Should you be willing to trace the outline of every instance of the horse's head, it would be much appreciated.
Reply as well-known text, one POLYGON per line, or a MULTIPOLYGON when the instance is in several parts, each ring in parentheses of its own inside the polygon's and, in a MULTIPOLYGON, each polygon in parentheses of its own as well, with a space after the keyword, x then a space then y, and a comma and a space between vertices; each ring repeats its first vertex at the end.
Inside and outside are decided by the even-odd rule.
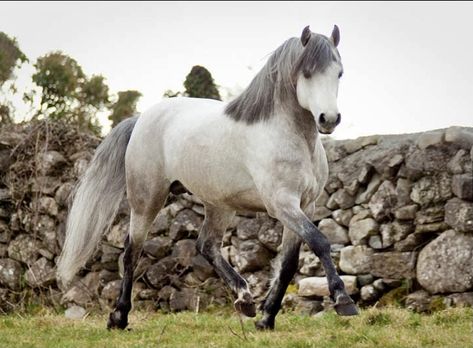
POLYGON ((317 34, 311 32, 308 26, 303 30, 300 40, 303 46, 303 50, 294 67, 296 83, 297 99, 301 107, 310 111, 315 119, 319 132, 323 134, 328 134, 332 133, 341 120, 341 115, 338 110, 337 100, 339 80, 343 73, 343 69, 337 48, 340 38, 339 28, 335 25, 330 38, 317 34))

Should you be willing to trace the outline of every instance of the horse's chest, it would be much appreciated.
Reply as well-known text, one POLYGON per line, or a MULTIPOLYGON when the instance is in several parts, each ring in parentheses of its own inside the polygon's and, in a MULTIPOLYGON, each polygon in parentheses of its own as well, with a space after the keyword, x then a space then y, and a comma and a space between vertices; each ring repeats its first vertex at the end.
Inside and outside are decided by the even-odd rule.
POLYGON ((310 168, 310 172, 306 173, 307 177, 306 181, 307 183, 306 188, 303 193, 303 201, 311 202, 315 200, 322 193, 325 186, 328 180, 329 171, 327 159, 325 153, 322 148, 315 152, 310 164, 308 167, 310 168))

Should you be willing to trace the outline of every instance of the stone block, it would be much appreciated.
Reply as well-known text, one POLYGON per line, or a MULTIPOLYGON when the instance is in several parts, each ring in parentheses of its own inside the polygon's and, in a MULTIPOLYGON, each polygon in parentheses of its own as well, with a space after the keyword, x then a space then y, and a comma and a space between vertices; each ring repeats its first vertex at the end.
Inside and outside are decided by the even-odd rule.
POLYGON ((380 253, 374 253, 371 258, 372 261, 371 266, 371 274, 377 277, 392 279, 407 279, 416 277, 415 269, 417 253, 413 252, 382 252, 380 253))
MULTIPOLYGON (((316 296, 321 297, 330 295, 327 279, 326 277, 309 277, 300 280, 298 284, 299 286, 298 295, 305 297, 316 296)), ((358 293, 359 289, 358 289, 356 280, 356 276, 343 275, 339 278, 341 278, 345 285, 348 294, 351 295, 358 293)))

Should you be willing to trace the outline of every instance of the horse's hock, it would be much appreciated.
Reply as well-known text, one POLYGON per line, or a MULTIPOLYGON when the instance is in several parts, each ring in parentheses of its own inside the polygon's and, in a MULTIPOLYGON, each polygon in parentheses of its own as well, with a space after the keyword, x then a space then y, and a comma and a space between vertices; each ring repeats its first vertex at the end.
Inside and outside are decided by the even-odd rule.
MULTIPOLYGON (((473 179, 472 174, 473 128, 452 127, 447 129, 407 135, 368 136, 352 140, 336 141, 325 139, 324 143, 330 165, 330 177, 323 195, 318 199, 314 219, 332 244, 332 254, 348 290, 360 305, 401 303, 417 311, 428 311, 453 305, 473 305, 473 179)), ((98 251, 68 289, 62 289, 55 279, 55 264, 64 240, 64 225, 67 214, 68 197, 79 175, 83 173, 99 140, 64 125, 38 123, 0 128, 0 306, 3 311, 18 305, 34 302, 53 305, 112 307, 119 293, 124 243, 129 217, 125 201, 110 231, 105 235, 98 251)), ((185 194, 170 199, 153 224, 136 273, 135 306, 168 311, 203 310, 208 306, 232 303, 231 297, 207 261, 196 252, 195 243, 199 228, 203 220, 203 208, 196 197, 185 194)), ((261 300, 269 284, 271 259, 277 254, 282 234, 282 225, 265 214, 241 214, 236 217, 224 237, 222 254, 248 281, 257 300, 261 300)), ((331 307, 324 272, 320 262, 304 245, 300 253, 299 270, 285 297, 284 307, 312 313, 331 307)))

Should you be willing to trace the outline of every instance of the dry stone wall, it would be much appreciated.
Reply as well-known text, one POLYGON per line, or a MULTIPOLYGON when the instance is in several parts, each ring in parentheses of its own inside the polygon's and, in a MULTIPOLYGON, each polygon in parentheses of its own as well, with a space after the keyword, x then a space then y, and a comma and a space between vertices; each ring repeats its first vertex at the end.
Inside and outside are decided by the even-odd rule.
MULTIPOLYGON (((447 129, 408 135, 378 135, 343 141, 324 140, 330 167, 330 176, 323 195, 317 200, 314 220, 332 244, 332 256, 349 292, 360 305, 383 304, 399 301, 415 310, 426 311, 447 305, 473 305, 473 180, 472 176, 473 128, 452 127, 447 129)), ((96 255, 77 276, 71 287, 66 289, 56 282, 55 265, 64 240, 65 223, 70 194, 78 177, 83 173, 100 139, 62 124, 43 121, 0 129, 0 308, 5 311, 27 302, 67 306, 75 314, 77 306, 85 308, 99 306, 104 309, 113 305, 118 295, 125 237, 129 219, 127 201, 123 201, 118 215, 110 231, 106 233, 96 255)), ((149 234, 136 274, 134 293, 135 306, 168 311, 203 310, 208 306, 231 303, 231 296, 208 262, 196 252, 195 243, 203 218, 203 207, 196 197, 185 194, 170 197, 166 206, 158 215, 149 234)), ((265 214, 253 214, 240 212, 223 237, 222 254, 248 281, 257 300, 262 300, 268 288, 272 265, 282 239, 282 225, 265 214)), ((304 244, 301 249, 298 272, 284 299, 284 306, 312 313, 331 307, 324 271, 318 258, 304 244)))

